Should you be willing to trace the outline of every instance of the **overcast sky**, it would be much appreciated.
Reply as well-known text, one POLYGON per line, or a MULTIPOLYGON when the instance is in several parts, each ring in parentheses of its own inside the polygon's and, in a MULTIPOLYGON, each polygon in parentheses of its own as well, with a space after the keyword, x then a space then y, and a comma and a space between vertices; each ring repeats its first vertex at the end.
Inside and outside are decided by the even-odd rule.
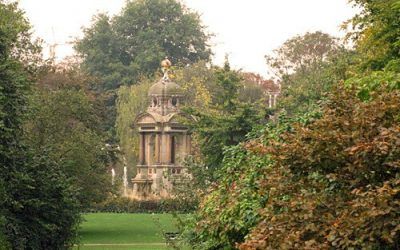
MULTIPOLYGON (((186 5, 200 14, 203 22, 207 27, 208 31, 216 34, 211 43, 215 55, 213 60, 215 64, 221 64, 225 54, 228 54, 233 67, 255 72, 265 76, 267 72, 264 55, 276 48, 289 38, 295 35, 319 30, 337 36, 343 36, 339 26, 346 20, 353 16, 356 12, 346 0, 183 0, 186 5)), ((105 12, 111 15, 118 14, 126 0, 20 0, 20 7, 26 11, 26 15, 34 26, 35 35, 45 40, 47 44, 56 43, 63 44, 57 47, 57 59, 61 60, 63 57, 73 54, 72 46, 67 43, 82 35, 82 27, 89 27, 93 15, 100 12, 105 12)))

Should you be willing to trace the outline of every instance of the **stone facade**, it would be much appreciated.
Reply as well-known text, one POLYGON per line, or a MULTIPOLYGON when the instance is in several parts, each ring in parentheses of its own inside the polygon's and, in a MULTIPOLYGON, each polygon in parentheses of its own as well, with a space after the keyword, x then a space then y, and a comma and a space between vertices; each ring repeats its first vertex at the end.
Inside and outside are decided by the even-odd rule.
POLYGON ((163 78, 152 86, 149 91, 149 104, 147 111, 137 116, 134 123, 137 128, 140 135, 139 156, 139 161, 137 167, 137 175, 132 179, 133 187, 133 196, 138 199, 154 199, 168 197, 171 195, 170 191, 174 184, 180 180, 186 173, 186 169, 182 165, 183 159, 190 154, 191 148, 191 140, 187 128, 182 123, 182 119, 191 119, 180 111, 180 106, 183 99, 181 88, 169 79, 166 73, 163 78))

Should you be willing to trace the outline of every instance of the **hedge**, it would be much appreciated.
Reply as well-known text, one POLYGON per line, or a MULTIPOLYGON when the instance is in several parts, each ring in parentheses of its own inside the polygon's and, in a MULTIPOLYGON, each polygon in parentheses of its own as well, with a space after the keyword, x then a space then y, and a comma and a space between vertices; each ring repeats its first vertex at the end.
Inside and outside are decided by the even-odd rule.
POLYGON ((84 212, 93 213, 99 212, 120 213, 166 213, 170 212, 187 213, 194 211, 197 207, 197 202, 174 199, 150 200, 138 200, 132 199, 125 197, 112 197, 102 202, 94 204, 84 212))

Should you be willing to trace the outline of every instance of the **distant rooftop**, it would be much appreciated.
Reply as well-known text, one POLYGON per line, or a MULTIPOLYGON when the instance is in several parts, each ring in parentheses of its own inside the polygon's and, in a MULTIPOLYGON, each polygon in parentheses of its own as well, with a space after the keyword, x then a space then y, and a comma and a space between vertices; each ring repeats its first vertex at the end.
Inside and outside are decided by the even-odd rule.
POLYGON ((279 93, 280 91, 280 85, 273 80, 271 79, 265 79, 260 75, 255 73, 249 72, 245 72, 241 75, 243 75, 245 81, 251 82, 255 83, 259 85, 267 92, 275 93, 279 93))

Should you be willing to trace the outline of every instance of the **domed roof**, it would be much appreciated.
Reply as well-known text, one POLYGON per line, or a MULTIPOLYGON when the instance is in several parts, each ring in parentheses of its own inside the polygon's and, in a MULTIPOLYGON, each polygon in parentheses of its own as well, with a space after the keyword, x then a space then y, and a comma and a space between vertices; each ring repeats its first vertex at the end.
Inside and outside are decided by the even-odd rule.
POLYGON ((155 95, 159 96, 164 95, 164 96, 181 95, 183 94, 183 92, 180 86, 177 84, 173 82, 168 79, 162 79, 150 87, 148 94, 150 96, 155 95))

